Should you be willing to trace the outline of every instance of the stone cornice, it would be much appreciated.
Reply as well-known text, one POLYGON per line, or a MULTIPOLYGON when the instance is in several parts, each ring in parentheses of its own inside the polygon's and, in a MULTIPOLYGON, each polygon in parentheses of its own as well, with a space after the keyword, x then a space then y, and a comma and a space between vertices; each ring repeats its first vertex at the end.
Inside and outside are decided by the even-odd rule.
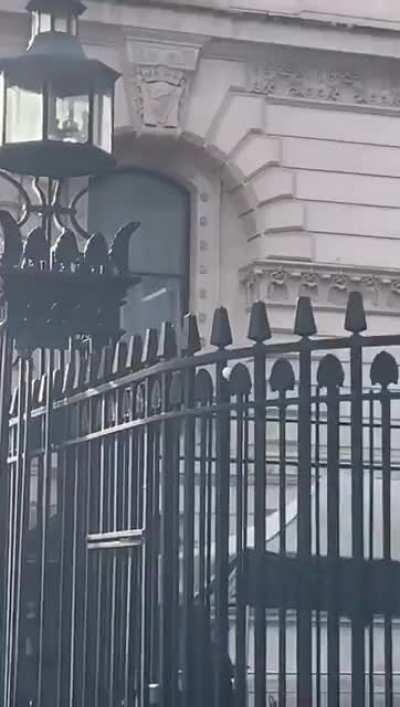
POLYGON ((299 261, 267 260, 263 261, 254 261, 239 271, 240 282, 245 291, 248 306, 260 299, 279 305, 293 305, 300 295, 307 295, 315 302, 316 307, 324 307, 344 309, 347 301, 349 292, 354 290, 361 291, 367 308, 371 311, 398 315, 400 311, 400 269, 388 269, 360 267, 345 265, 304 263, 299 261))
MULTIPOLYGON (((359 8, 356 4, 358 0, 353 0, 353 8, 351 8, 351 0, 349 0, 348 13, 335 12, 330 0, 326 0, 326 7, 321 7, 319 12, 314 3, 302 3, 301 9, 291 10, 285 0, 280 3, 275 1, 271 7, 268 3, 245 0, 125 0, 125 4, 136 7, 141 6, 170 7, 181 11, 188 10, 206 11, 221 14, 248 16, 264 20, 285 22, 291 24, 303 24, 327 26, 331 25, 351 32, 356 29, 396 31, 400 31, 400 20, 393 16, 379 16, 377 11, 374 15, 363 12, 358 12, 359 8)), ((90 5, 106 1, 104 0, 89 0, 90 5)))
POLYGON ((400 58, 400 49, 397 31, 383 31, 361 26, 353 29, 343 16, 343 23, 333 18, 329 20, 325 15, 318 20, 316 16, 312 19, 293 15, 268 12, 263 7, 261 12, 239 7, 229 0, 217 0, 210 2, 199 0, 188 2, 181 0, 174 2, 158 0, 155 2, 131 0, 130 5, 126 2, 118 4, 118 12, 113 1, 94 2, 89 0, 88 11, 85 15, 85 22, 97 22, 103 24, 115 24, 138 31, 148 30, 176 34, 178 28, 184 34, 191 34, 194 30, 197 34, 210 36, 216 40, 231 40, 238 44, 245 42, 253 46, 271 44, 276 47, 283 46, 318 48, 323 51, 347 52, 352 55, 391 57, 400 58))

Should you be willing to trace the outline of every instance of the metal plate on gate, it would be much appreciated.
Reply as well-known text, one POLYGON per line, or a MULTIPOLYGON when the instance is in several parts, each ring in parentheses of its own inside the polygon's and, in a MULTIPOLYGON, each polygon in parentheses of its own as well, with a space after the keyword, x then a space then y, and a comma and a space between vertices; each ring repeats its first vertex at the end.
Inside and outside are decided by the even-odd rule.
POLYGON ((247 605, 302 610, 330 611, 342 616, 363 616, 366 622, 370 620, 374 614, 383 614, 387 616, 400 616, 400 562, 377 559, 371 560, 360 560, 352 558, 313 556, 306 558, 283 556, 266 551, 260 558, 254 550, 247 550, 245 554, 243 591, 247 605))

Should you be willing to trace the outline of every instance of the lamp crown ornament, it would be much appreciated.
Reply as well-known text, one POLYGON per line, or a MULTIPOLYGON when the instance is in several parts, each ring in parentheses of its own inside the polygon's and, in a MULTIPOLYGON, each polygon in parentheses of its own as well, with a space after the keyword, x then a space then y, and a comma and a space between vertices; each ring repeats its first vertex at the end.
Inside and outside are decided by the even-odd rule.
POLYGON ((0 303, 7 312, 8 326, 18 348, 26 350, 39 347, 63 348, 75 337, 89 337, 100 344, 120 338, 119 312, 128 288, 134 281, 127 268, 130 235, 139 227, 137 222, 129 223, 117 232, 110 250, 102 234, 89 234, 77 221, 77 207, 87 188, 80 191, 68 205, 62 203, 64 179, 80 176, 95 176, 110 170, 115 165, 112 153, 114 125, 114 86, 119 74, 104 63, 87 57, 78 37, 78 20, 86 8, 80 0, 28 0, 27 9, 31 14, 32 30, 30 43, 23 55, 0 59, 0 175, 19 191, 23 206, 20 218, 16 219, 8 212, 0 211, 0 234, 3 238, 3 252, 0 264, 1 290, 0 303), (15 175, 32 175, 35 203, 15 175), (34 214, 36 222, 25 239, 21 230, 34 214), (79 236, 87 240, 85 249, 78 246, 79 236))
POLYGON ((78 18, 85 12, 86 8, 84 4, 78 0, 30 0, 25 8, 32 14, 32 40, 39 33, 54 31, 57 32, 66 32, 73 35, 78 34, 78 18))

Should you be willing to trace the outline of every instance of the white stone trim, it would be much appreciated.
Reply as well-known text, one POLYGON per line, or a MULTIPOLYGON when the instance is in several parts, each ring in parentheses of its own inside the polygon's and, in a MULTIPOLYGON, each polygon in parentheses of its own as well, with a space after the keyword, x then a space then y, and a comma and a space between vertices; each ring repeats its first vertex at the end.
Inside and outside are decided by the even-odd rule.
POLYGON ((262 299, 275 305, 293 306, 300 295, 307 295, 313 300, 317 309, 343 310, 346 305, 349 292, 355 290, 362 292, 367 310, 376 313, 400 315, 400 269, 365 268, 348 265, 315 264, 297 261, 271 260, 255 261, 240 270, 239 277, 246 296, 246 303, 248 307, 255 301, 262 299))

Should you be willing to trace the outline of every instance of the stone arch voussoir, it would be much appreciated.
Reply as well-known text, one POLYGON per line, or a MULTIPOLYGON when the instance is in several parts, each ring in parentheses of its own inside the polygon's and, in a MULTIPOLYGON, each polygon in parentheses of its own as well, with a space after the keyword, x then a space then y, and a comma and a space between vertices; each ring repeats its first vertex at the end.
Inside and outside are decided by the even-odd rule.
POLYGON ((234 194, 238 216, 242 219, 243 229, 248 237, 259 235, 272 231, 303 228, 303 207, 295 199, 295 174, 282 165, 282 151, 280 138, 268 135, 265 126, 265 101, 264 97, 230 91, 225 96, 204 138, 203 147, 223 165, 222 172, 225 189, 234 194))

